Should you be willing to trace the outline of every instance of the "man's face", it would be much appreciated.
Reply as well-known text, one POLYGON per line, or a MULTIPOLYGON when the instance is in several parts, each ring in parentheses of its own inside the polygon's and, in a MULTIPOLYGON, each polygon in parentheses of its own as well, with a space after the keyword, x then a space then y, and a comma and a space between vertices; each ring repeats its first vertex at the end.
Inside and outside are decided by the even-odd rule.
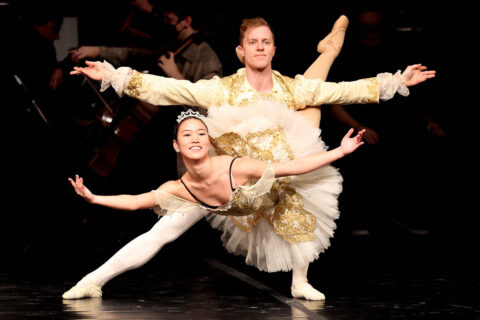
POLYGON ((273 35, 269 27, 265 26, 261 26, 257 27, 252 27, 248 28, 242 41, 241 52, 244 56, 245 60, 245 65, 254 69, 261 70, 267 68, 271 68, 271 64, 276 48, 274 45, 273 35))
POLYGON ((53 21, 49 21, 44 25, 35 25, 35 28, 40 35, 48 40, 52 41, 52 42, 59 39, 59 32, 61 25, 53 21))
POLYGON ((163 22, 170 25, 175 26, 179 21, 178 17, 175 13, 171 12, 165 12, 163 18, 163 22))
POLYGON ((191 22, 191 18, 187 17, 181 20, 179 19, 178 15, 173 12, 166 12, 165 14, 164 12, 164 17, 163 22, 173 27, 174 28, 177 35, 178 36, 186 29, 190 26, 191 22))
POLYGON ((185 19, 183 20, 179 20, 179 18, 175 13, 171 12, 166 12, 164 15, 164 23, 168 24, 174 27, 177 33, 180 33, 184 28, 185 23, 185 19))

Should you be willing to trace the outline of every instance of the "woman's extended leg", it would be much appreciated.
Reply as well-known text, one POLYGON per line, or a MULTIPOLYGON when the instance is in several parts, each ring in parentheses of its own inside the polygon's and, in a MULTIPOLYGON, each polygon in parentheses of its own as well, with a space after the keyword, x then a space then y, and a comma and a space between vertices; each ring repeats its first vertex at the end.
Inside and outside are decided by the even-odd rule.
POLYGON ((68 291, 64 293, 63 298, 68 299, 76 299, 90 297, 101 296, 101 287, 110 280, 120 274, 132 269, 138 268, 147 262, 166 244, 175 240, 204 216, 202 210, 197 211, 184 214, 178 213, 162 217, 150 230, 134 239, 122 248, 100 267, 87 275, 72 288, 68 291))

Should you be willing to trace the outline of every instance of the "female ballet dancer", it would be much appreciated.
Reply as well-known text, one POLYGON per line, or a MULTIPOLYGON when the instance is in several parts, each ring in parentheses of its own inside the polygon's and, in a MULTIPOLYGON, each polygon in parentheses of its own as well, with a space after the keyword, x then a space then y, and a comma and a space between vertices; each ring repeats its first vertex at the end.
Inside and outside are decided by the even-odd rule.
MULTIPOLYGON (((185 164, 187 171, 180 179, 169 181, 161 185, 157 190, 137 195, 119 195, 103 196, 93 194, 83 183, 83 179, 77 175, 75 180, 68 178, 77 194, 83 197, 89 203, 121 210, 135 210, 153 208, 159 215, 175 215, 182 214, 186 216, 197 211, 225 216, 247 216, 254 212, 275 210, 274 204, 280 201, 283 196, 278 194, 273 187, 278 178, 314 172, 334 161, 354 151, 363 144, 362 138, 364 131, 359 132, 355 137, 351 137, 353 129, 349 130, 338 148, 283 162, 276 162, 245 158, 238 158, 226 155, 216 156, 209 156, 210 144, 208 130, 203 117, 200 113, 190 110, 180 114, 173 144, 174 149, 179 152, 185 164)), ((101 290, 99 286, 92 285, 88 293, 89 297, 101 297, 101 290)), ((77 285, 69 291, 73 294, 80 289, 77 285)), ((268 239, 270 235, 266 234, 264 238, 268 239)))

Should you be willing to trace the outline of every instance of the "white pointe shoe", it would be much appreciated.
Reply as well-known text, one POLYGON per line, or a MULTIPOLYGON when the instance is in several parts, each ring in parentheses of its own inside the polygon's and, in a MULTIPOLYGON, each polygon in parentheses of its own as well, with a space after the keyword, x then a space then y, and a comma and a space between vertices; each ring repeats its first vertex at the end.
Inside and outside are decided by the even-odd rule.
POLYGON ((85 284, 81 284, 81 285, 78 284, 73 287, 62 295, 63 299, 72 299, 93 298, 97 298, 102 297, 102 292, 101 287, 92 281, 88 279, 86 279, 85 284))
POLYGON ((291 287, 291 293, 294 298, 301 298, 303 299, 316 301, 325 300, 325 295, 311 286, 308 282, 304 282, 304 283, 297 287, 291 287))

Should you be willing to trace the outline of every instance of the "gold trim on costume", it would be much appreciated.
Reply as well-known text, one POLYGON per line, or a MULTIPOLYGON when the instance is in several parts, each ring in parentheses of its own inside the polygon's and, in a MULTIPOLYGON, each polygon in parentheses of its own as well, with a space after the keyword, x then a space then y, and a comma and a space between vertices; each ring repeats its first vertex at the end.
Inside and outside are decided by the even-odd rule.
POLYGON ((270 93, 264 93, 256 91, 247 81, 245 69, 240 69, 238 72, 232 75, 221 79, 225 92, 226 102, 231 105, 239 106, 243 106, 254 103, 259 99, 263 99, 271 101, 280 102, 286 104, 290 108, 298 109, 303 107, 295 100, 294 92, 295 94, 296 80, 282 75, 275 71, 272 72, 272 75, 274 86, 270 93))
MULTIPOLYGON (((290 185, 290 178, 286 177, 277 179, 272 188, 270 198, 275 203, 273 207, 267 210, 259 210, 249 215, 243 216, 229 216, 233 223, 241 230, 245 232, 252 232, 254 227, 264 218, 273 228, 276 233, 281 236, 288 242, 292 244, 304 241, 310 241, 315 239, 314 234, 316 219, 312 214, 303 208, 303 202, 301 197, 290 185)), ((214 138, 210 136, 210 140, 218 155, 222 155, 226 154, 238 157, 246 157, 265 160, 278 161, 283 161, 295 158, 289 147, 284 133, 282 127, 278 127, 274 129, 268 129, 261 131, 248 133, 245 138, 234 132, 229 132, 214 138)))
POLYGON ((368 82, 367 87, 368 91, 371 97, 367 100, 367 103, 379 103, 379 86, 378 79, 375 77, 371 78, 363 79, 368 82))
POLYGON ((131 78, 125 90, 126 93, 132 97, 137 98, 140 94, 139 89, 142 85, 142 78, 140 73, 136 71, 134 71, 134 73, 131 78))

